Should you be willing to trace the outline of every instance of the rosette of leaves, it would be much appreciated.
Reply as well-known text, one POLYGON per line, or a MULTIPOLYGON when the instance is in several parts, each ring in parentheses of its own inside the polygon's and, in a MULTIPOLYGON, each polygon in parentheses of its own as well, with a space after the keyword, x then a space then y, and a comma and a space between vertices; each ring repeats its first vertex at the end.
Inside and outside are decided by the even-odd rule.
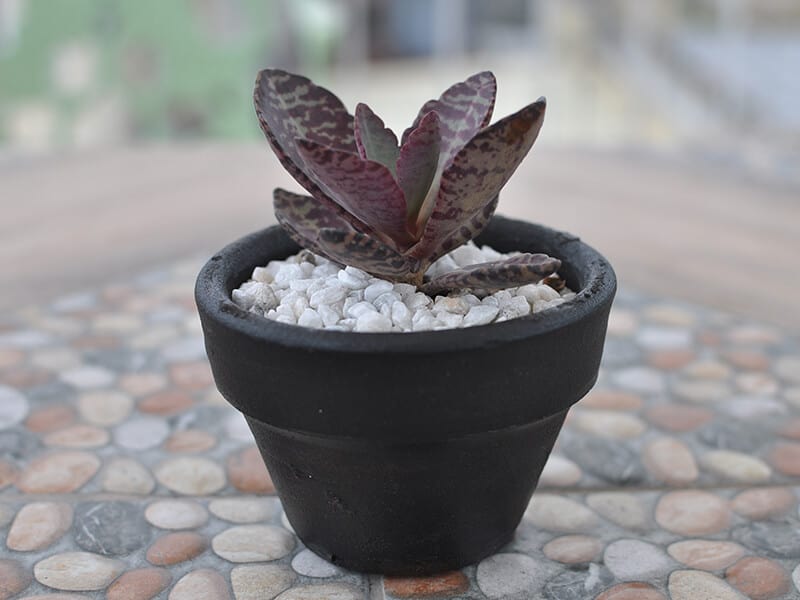
POLYGON ((426 281, 425 272, 435 260, 478 235, 492 217, 500 191, 531 148, 542 125, 546 105, 543 97, 490 126, 497 85, 492 72, 481 72, 447 89, 438 99, 426 102, 400 140, 366 104, 358 104, 353 117, 335 95, 304 77, 271 68, 258 73, 254 97, 256 112, 263 132, 283 166, 311 196, 275 189, 274 207, 277 220, 297 244, 341 264, 357 267, 375 276, 397 282, 409 282, 429 292, 461 288, 500 289, 539 281, 558 271, 561 261, 543 254, 518 254, 506 260, 472 265, 426 281))

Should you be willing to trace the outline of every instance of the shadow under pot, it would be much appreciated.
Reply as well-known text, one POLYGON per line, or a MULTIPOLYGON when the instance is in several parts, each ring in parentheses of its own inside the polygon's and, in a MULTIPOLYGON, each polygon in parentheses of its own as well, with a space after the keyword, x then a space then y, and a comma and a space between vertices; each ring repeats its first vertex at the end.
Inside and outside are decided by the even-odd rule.
POLYGON ((597 377, 616 281, 613 269, 601 255, 574 236, 534 224, 496 216, 475 243, 489 245, 499 251, 543 252, 562 260, 561 275, 578 295, 560 306, 509 321, 470 328, 414 333, 359 333, 326 331, 278 323, 238 308, 230 295, 259 265, 294 254, 300 249, 276 226, 254 233, 224 248, 202 268, 195 290, 208 355, 217 387, 225 399, 244 414, 271 475, 289 521, 304 544, 330 562, 355 571, 393 575, 420 575, 461 568, 496 552, 511 540, 531 497, 569 408, 591 389, 597 377))

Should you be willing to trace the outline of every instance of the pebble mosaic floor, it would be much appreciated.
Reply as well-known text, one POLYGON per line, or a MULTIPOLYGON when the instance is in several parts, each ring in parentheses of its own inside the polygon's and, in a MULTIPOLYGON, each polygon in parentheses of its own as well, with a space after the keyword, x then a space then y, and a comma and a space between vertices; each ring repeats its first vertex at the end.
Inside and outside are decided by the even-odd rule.
POLYGON ((371 600, 409 598, 600 600, 800 599, 800 342, 775 329, 699 308, 621 292, 613 312, 602 371, 596 389, 573 409, 514 542, 500 553, 462 571, 421 579, 366 577, 340 570, 307 551, 292 533, 243 419, 215 392, 190 291, 198 262, 186 262, 99 291, 62 298, 49 306, 24 309, 0 320, 0 599, 74 600, 78 598, 212 600, 371 600))

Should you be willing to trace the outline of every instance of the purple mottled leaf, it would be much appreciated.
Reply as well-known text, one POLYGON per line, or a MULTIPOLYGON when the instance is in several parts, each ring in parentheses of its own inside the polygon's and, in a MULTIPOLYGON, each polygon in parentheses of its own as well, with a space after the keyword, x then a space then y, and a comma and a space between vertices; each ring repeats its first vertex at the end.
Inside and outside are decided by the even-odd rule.
POLYGON ((437 113, 429 112, 420 122, 418 127, 410 134, 402 145, 397 163, 397 181, 404 194, 407 205, 407 214, 410 223, 414 223, 418 213, 429 191, 436 172, 439 156, 439 121, 437 113))
POLYGON ((385 166, 377 162, 363 159, 358 155, 326 147, 309 140, 297 140, 298 150, 309 170, 309 174, 323 190, 343 208, 373 229, 377 235, 384 234, 399 247, 406 248, 413 241, 406 227, 406 203, 402 192, 391 173, 385 166))
POLYGON ((354 126, 355 139, 359 154, 364 159, 372 160, 380 163, 387 167, 394 176, 396 170, 396 165, 400 149, 399 149, 397 137, 390 129, 385 127, 384 122, 366 104, 360 103, 356 106, 354 126))
POLYGON ((333 202, 333 209, 319 202, 315 198, 290 192, 277 187, 273 194, 273 204, 276 217, 279 222, 296 243, 313 251, 317 252, 316 243, 317 233, 324 228, 333 228, 346 231, 352 230, 350 225, 344 216, 345 211, 333 202))
POLYGON ((477 237, 489 223, 495 211, 499 201, 499 195, 493 197, 487 204, 478 210, 469 218, 460 224, 460 226, 447 237, 426 256, 425 262, 429 264, 458 247, 477 237))
POLYGON ((422 286, 422 290, 429 295, 449 290, 466 288, 492 290, 503 289, 538 282, 557 271, 561 265, 561 261, 545 254, 534 254, 524 253, 505 260, 484 263, 468 266, 442 275, 433 279, 422 286))
POLYGON ((346 231, 334 229, 324 229, 319 232, 317 243, 322 253, 333 260, 343 264, 359 268, 375 276, 396 280, 402 280, 418 269, 418 261, 405 257, 386 245, 373 238, 354 231, 346 231))
POLYGON ((411 127, 404 132, 402 138, 404 143, 413 130, 417 128, 426 114, 434 109, 438 113, 440 121, 441 147, 440 169, 444 168, 457 153, 476 133, 490 122, 496 95, 496 80, 491 72, 486 71, 475 74, 464 81, 455 84, 446 90, 438 100, 431 100, 425 103, 411 127))
POLYGON ((462 222, 486 205, 487 200, 496 196, 517 168, 532 146, 541 127, 545 112, 545 100, 542 98, 517 112, 480 131, 457 155, 450 166, 442 174, 437 195, 420 241, 410 250, 410 254, 420 258, 428 255, 446 238, 461 226, 462 222))

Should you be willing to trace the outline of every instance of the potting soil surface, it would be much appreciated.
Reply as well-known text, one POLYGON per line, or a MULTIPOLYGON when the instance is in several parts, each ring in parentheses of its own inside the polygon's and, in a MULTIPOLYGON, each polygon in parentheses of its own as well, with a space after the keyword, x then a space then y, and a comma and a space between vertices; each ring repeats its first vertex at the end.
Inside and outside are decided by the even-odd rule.
POLYGON ((5 315, 0 322, 0 599, 29 598, 299 599, 376 600, 386 598, 673 600, 756 598, 800 598, 800 342, 777 328, 701 308, 622 290, 613 310, 602 369, 596 388, 572 410, 515 538, 502 552, 460 571, 422 578, 365 577, 333 566, 308 551, 292 532, 244 420, 219 395, 213 385, 192 296, 192 284, 201 262, 187 261, 130 280, 5 315))

